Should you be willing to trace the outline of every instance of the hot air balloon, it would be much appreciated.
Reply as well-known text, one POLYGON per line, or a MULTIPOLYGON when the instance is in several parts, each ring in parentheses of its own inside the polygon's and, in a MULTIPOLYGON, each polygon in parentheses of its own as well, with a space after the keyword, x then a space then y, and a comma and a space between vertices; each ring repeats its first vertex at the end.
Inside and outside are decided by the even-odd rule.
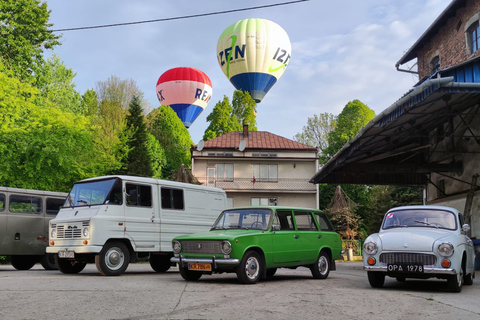
POLYGON ((159 77, 156 87, 157 97, 162 105, 171 107, 182 121, 186 128, 189 128, 198 116, 205 108, 210 100, 212 95, 212 84, 208 76, 203 72, 197 69, 188 67, 179 67, 168 70, 159 77))
POLYGON ((250 19, 241 20, 231 25, 224 30, 219 39, 217 45, 217 54, 218 62, 224 73, 236 89, 249 92, 252 98, 258 103, 262 100, 265 95, 281 76, 285 70, 290 60, 291 52, 291 44, 288 36, 284 29, 277 24, 271 21, 263 19, 254 18, 250 19))

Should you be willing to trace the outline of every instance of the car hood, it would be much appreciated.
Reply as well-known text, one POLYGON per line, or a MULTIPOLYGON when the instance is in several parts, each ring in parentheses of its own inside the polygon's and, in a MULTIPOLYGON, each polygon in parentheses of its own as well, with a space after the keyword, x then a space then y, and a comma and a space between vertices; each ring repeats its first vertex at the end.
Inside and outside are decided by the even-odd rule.
POLYGON ((383 250, 390 251, 432 251, 434 242, 443 238, 447 238, 451 234, 443 230, 427 228, 404 228, 400 229, 390 230, 379 233, 378 235, 381 240, 383 250))
POLYGON ((257 234, 262 234, 268 231, 257 230, 251 229, 250 230, 246 229, 226 229, 224 230, 212 230, 207 232, 203 232, 183 235, 175 238, 175 240, 222 240, 234 238, 241 236, 257 234))

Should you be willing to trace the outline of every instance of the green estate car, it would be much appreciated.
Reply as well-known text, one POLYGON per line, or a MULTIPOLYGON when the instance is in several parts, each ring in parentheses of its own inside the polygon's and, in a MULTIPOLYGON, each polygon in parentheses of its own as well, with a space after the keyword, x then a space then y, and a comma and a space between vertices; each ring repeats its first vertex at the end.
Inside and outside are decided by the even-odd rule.
POLYGON ((178 264, 181 276, 186 280, 193 281, 197 280, 204 274, 235 272, 240 283, 253 284, 264 278, 273 276, 278 268, 295 268, 299 266, 309 267, 314 278, 323 279, 328 277, 330 270, 335 270, 335 260, 341 257, 342 246, 340 237, 334 230, 327 217, 322 211, 304 208, 280 207, 245 207, 230 209, 223 211, 209 232, 185 235, 174 238, 172 242, 174 256, 171 261, 178 264))

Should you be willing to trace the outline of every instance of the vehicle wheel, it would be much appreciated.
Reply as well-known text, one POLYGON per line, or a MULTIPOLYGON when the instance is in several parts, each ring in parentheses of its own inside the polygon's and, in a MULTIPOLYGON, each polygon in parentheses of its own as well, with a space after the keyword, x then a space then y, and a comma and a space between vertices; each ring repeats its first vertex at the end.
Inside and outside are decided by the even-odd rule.
POLYGON ((188 268, 186 267, 179 267, 180 275, 181 273, 182 278, 188 281, 196 281, 200 279, 202 275, 202 273, 201 272, 188 270, 188 268))
POLYGON ((11 264, 15 269, 20 270, 28 270, 32 268, 38 260, 37 256, 17 255, 13 255, 15 256, 11 256, 11 264))
POLYGON ((263 265, 261 264, 263 263, 259 255, 254 251, 247 251, 244 255, 239 265, 237 266, 236 271, 237 277, 240 283, 247 284, 254 284, 258 282, 262 274, 263 265))
POLYGON ((55 254, 47 253, 43 255, 41 259, 41 264, 45 270, 56 270, 58 269, 55 263, 55 254))
POLYGON ((151 254, 149 258, 149 261, 151 266, 154 271, 161 273, 163 273, 169 270, 171 266, 171 264, 170 259, 174 256, 170 255, 155 255, 151 254))
POLYGON ((461 273, 456 275, 452 275, 447 278, 447 283, 448 287, 451 292, 461 292, 462 288, 463 278, 463 270, 461 273))
POLYGON ((67 274, 75 274, 80 272, 85 268, 86 264, 87 263, 79 262, 69 259, 62 259, 55 255, 55 263, 57 267, 62 273, 67 274))
POLYGON ((95 255, 95 262, 97 269, 102 275, 107 276, 118 276, 122 274, 127 268, 130 261, 130 253, 125 244, 121 242, 115 241, 106 243, 100 253, 95 255))
POLYGON ((382 272, 380 272, 368 271, 367 274, 370 285, 375 288, 379 288, 383 287, 385 279, 385 274, 382 272))
POLYGON ((471 274, 464 276, 464 282, 463 280, 464 285, 471 285, 473 284, 473 280, 475 276, 475 272, 474 270, 471 274))
POLYGON ((330 270, 330 258, 328 254, 323 251, 321 251, 319 256, 315 264, 314 264, 310 267, 313 277, 317 279, 325 279, 328 277, 330 270))
POLYGON ((273 277, 275 274, 277 270, 277 268, 270 268, 266 270, 266 276, 269 277, 273 277))

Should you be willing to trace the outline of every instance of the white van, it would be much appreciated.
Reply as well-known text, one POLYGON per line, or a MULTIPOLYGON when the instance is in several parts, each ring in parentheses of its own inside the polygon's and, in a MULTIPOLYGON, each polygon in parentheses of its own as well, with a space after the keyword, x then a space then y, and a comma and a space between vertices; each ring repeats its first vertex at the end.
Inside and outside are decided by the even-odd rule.
POLYGON ((0 256, 9 256, 12 266, 18 270, 29 270, 39 261, 46 270, 52 270, 56 269, 53 255, 46 254, 46 248, 48 245, 48 235, 49 221, 55 217, 64 203, 68 193, 65 193, 4 187, 0 187, 0 256))
POLYGON ((152 268, 158 272, 166 272, 171 266, 170 258, 173 257, 171 242, 175 236, 202 231, 208 231, 218 216, 226 207, 226 193, 221 189, 191 184, 140 177, 115 175, 86 179, 75 183, 57 217, 51 220, 49 228, 50 240, 47 253, 55 253, 55 261, 59 270, 64 273, 77 273, 83 270, 86 264, 94 262, 102 275, 113 276, 122 274, 130 262, 134 262, 137 258, 148 257, 152 268))

